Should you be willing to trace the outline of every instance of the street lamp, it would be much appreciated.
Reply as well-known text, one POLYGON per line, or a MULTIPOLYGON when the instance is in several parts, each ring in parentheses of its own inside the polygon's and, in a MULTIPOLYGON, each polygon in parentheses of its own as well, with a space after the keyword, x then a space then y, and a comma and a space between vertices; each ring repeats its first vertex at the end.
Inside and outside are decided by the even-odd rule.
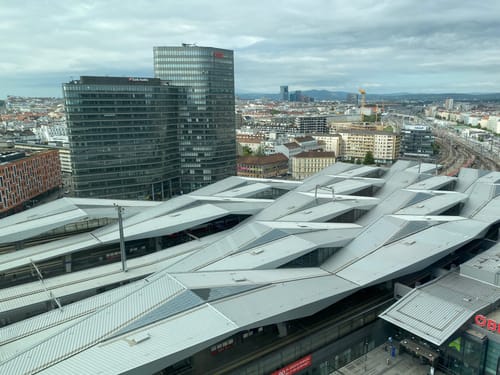
POLYGON ((364 370, 366 374, 367 371, 367 364, 368 348, 368 340, 366 340, 365 343, 365 359, 364 370))
POLYGON ((126 263, 126 257, 125 246, 124 237, 123 226, 122 213, 123 207, 120 206, 116 204, 113 205, 117 208, 118 218, 119 232, 120 242, 119 240, 120 246, 121 259, 122 267, 122 271, 126 272, 128 271, 126 263))

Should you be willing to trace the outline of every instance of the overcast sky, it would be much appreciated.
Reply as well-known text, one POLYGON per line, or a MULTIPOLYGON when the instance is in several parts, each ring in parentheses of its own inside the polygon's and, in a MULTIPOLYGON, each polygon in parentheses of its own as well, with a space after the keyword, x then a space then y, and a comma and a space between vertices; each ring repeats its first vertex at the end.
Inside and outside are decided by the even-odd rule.
POLYGON ((278 93, 280 85, 288 85, 291 90, 320 89, 355 92, 362 86, 369 93, 410 92, 500 92, 500 0, 461 1, 453 0, 213 0, 96 0, 0 0, 0 99, 10 95, 39 96, 62 96, 61 83, 86 75, 153 76, 153 46, 179 45, 184 42, 235 50, 235 89, 239 93, 257 92, 278 93))

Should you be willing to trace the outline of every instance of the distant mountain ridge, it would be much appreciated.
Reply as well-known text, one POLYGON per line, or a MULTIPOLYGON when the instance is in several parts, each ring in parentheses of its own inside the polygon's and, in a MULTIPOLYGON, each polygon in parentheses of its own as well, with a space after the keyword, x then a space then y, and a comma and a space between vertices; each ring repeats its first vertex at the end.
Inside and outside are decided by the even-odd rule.
MULTIPOLYGON (((500 100, 500 93, 416 93, 412 93, 402 92, 404 93, 372 94, 367 94, 366 97, 367 101, 373 100, 374 101, 384 99, 384 98, 392 100, 412 100, 435 101, 451 98, 455 100, 464 101, 479 101, 492 100, 496 101, 500 100)), ((317 90, 305 90, 301 91, 303 95, 313 98, 318 101, 325 100, 329 100, 333 101, 340 100, 345 100, 349 92, 339 91, 317 90)), ((244 100, 249 100, 265 98, 271 100, 279 100, 280 96, 279 93, 274 94, 264 93, 237 93, 237 97, 244 100)))
MULTIPOLYGON (((315 90, 307 90, 305 91, 300 91, 303 95, 314 98, 316 100, 345 100, 349 93, 341 91, 315 90)), ((236 96, 241 99, 248 99, 246 100, 259 99, 264 98, 272 100, 280 100, 280 93, 273 94, 265 93, 237 93, 236 96)))

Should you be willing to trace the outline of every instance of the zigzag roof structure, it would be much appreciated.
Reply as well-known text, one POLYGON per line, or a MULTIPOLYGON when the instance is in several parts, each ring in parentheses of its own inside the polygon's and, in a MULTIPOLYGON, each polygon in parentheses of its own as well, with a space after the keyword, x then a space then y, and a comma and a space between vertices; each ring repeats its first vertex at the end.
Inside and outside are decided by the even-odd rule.
MULTIPOLYGON (((13 324, 0 329, 0 373, 33 374, 140 374, 157 372, 240 331, 308 316, 328 307, 361 289, 422 270, 475 240, 484 238, 490 229, 500 222, 500 173, 465 169, 455 178, 435 176, 435 165, 400 161, 389 169, 338 163, 301 182, 264 180, 233 177, 187 195, 159 203, 127 203, 133 208, 124 221, 124 239, 149 238, 191 228, 215 218, 234 213, 251 215, 238 225, 218 234, 162 250, 148 257, 164 255, 164 263, 137 276, 134 282, 13 324), (258 198, 277 189, 285 193, 275 200, 258 198)), ((94 231, 20 251, 0 257, 0 272, 31 262, 119 240, 117 226, 113 223, 94 231)), ((41 216, 0 224, 6 230, 30 223, 32 235, 41 233, 49 227, 42 217, 44 212, 53 212, 58 221, 49 228, 92 215, 107 215, 115 202, 100 202, 103 206, 96 211, 99 202, 67 200, 38 208, 41 216)), ((16 290, 8 288, 0 291, 0 305, 6 303, 29 303, 30 295, 25 296, 26 302, 16 301, 16 290)), ((60 276, 59 284, 78 283, 90 277, 76 273, 60 276)), ((97 267, 93 272, 110 273, 97 267)), ((29 235, 29 230, 23 227, 19 231, 29 235)))

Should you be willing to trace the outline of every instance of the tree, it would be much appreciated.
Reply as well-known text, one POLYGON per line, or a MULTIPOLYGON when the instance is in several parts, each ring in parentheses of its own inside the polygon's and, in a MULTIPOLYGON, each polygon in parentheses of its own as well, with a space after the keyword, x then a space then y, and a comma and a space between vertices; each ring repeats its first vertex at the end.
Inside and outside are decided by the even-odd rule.
POLYGON ((375 114, 371 114, 373 115, 364 115, 362 116, 363 120, 363 122, 376 122, 377 118, 377 115, 375 114))
POLYGON ((375 164, 375 162, 373 154, 371 151, 367 151, 364 158, 363 163, 365 165, 370 165, 375 164))
POLYGON ((265 152, 263 147, 264 146, 260 145, 254 155, 257 156, 265 156, 265 152))
POLYGON ((440 150, 440 145, 438 143, 434 142, 431 145, 433 150, 433 154, 435 155, 439 154, 440 150))
POLYGON ((246 145, 242 147, 242 152, 243 156, 251 156, 253 154, 252 149, 248 146, 246 145))

